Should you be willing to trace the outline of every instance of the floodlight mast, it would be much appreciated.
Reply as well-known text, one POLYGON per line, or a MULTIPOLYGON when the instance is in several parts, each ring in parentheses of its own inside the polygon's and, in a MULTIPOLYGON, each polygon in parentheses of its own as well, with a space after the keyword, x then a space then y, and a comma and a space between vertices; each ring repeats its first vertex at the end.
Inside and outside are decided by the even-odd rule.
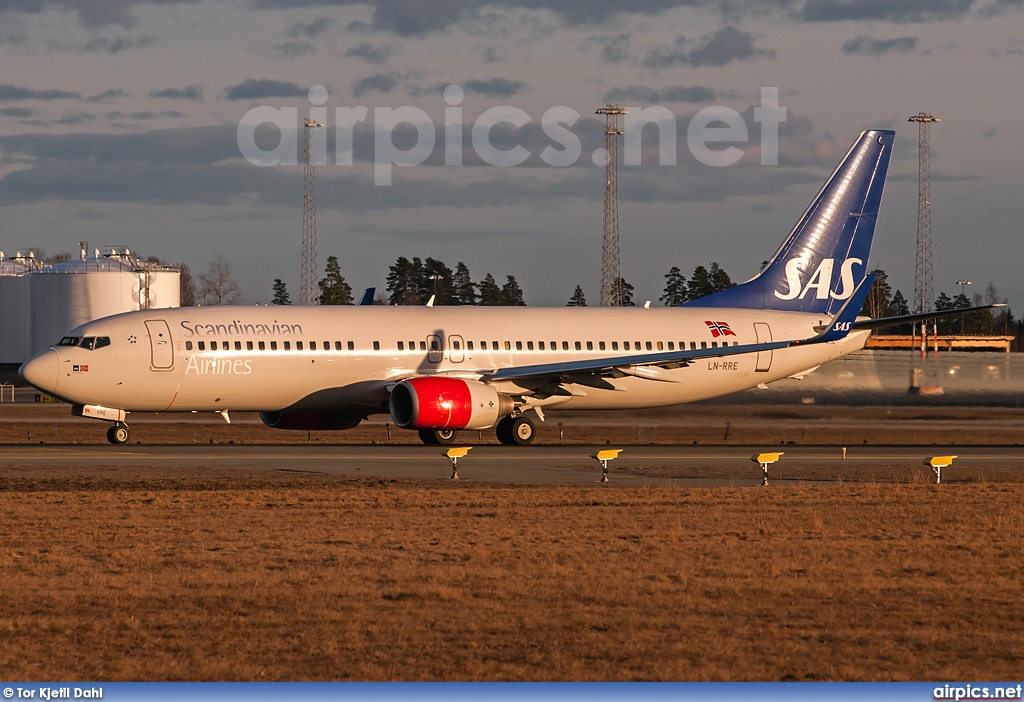
POLYGON ((314 306, 319 304, 318 285, 318 263, 315 204, 315 170, 313 154, 313 129, 323 127, 322 123, 305 117, 304 125, 304 204, 300 305, 314 306))
MULTIPOLYGON (((934 276, 932 230, 930 204, 930 123, 941 122, 940 118, 929 113, 921 112, 908 118, 909 122, 917 122, 919 126, 919 191, 917 244, 914 304, 912 312, 917 313, 929 312, 933 309, 934 293, 934 276)), ((921 322, 921 358, 927 354, 927 322, 921 322)))
POLYGON ((617 104, 609 104, 596 110, 595 114, 602 114, 606 116, 605 135, 605 164, 604 171, 606 187, 605 193, 602 256, 602 270, 600 300, 600 306, 623 306, 623 297, 620 255, 618 200, 617 190, 618 136, 624 133, 619 127, 619 115, 629 113, 617 104))

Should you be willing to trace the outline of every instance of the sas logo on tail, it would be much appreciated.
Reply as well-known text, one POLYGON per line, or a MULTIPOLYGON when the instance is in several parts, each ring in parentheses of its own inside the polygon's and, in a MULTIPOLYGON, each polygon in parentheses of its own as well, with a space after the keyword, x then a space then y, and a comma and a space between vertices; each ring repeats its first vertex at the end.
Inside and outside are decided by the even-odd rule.
POLYGON ((717 338, 721 336, 736 336, 735 332, 732 331, 728 323, 720 321, 714 321, 706 320, 705 323, 708 327, 712 335, 712 338, 717 338))
POLYGON ((852 295, 856 287, 852 268, 855 264, 863 266, 863 261, 857 258, 850 258, 843 260, 840 272, 841 289, 837 292, 832 292, 832 283, 834 264, 835 259, 829 258, 823 259, 806 284, 802 286, 801 279, 801 259, 797 258, 787 262, 785 271, 789 289, 785 293, 775 290, 773 295, 782 300, 804 299, 813 290, 815 299, 823 300, 829 297, 837 299, 847 299, 852 295))

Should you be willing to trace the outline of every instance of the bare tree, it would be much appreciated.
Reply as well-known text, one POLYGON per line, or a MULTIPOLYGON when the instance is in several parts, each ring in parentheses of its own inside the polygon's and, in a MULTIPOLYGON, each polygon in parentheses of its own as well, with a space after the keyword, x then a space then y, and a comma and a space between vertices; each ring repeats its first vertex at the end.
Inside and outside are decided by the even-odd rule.
POLYGON ((238 304, 240 300, 240 288, 233 276, 233 266, 228 260, 218 253, 210 264, 208 271, 199 275, 200 285, 200 293, 206 305, 231 305, 238 304))
POLYGON ((195 306, 197 301, 196 299, 197 293, 195 281, 192 276, 189 265, 182 263, 180 269, 180 299, 179 303, 181 307, 195 306))

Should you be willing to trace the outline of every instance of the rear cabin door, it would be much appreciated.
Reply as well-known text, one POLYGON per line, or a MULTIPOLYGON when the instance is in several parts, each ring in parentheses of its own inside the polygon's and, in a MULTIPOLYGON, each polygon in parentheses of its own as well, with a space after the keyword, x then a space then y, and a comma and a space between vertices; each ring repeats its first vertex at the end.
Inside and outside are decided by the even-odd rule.
MULTIPOLYGON (((773 350, 760 351, 757 355, 755 372, 769 372, 773 355, 773 350)), ((758 344, 773 342, 770 327, 767 323, 754 323, 754 327, 758 344)))
POLYGON ((155 370, 171 370, 173 366, 173 354, 170 331, 167 323, 163 320, 147 320, 145 324, 149 334, 151 349, 151 367, 155 370))
POLYGON ((449 360, 453 363, 460 363, 464 361, 464 348, 463 350, 464 341, 462 337, 458 335, 451 335, 448 337, 449 345, 449 360))

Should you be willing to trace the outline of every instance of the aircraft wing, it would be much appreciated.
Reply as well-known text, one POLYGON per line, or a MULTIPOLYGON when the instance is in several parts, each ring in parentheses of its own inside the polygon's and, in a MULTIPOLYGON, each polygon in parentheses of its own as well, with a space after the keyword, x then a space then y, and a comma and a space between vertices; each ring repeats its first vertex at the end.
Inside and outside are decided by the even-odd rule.
POLYGON ((668 369, 687 366, 696 360, 762 352, 794 346, 838 341, 852 332, 855 318, 862 306, 875 277, 875 273, 871 273, 860 283, 827 328, 820 329, 817 335, 809 338, 784 341, 653 353, 628 355, 504 368, 485 373, 492 381, 555 380, 562 382, 576 382, 584 376, 611 377, 632 376, 666 382, 683 382, 678 376, 668 372, 668 369))
POLYGON ((882 328, 952 316, 956 316, 993 308, 1004 307, 1006 303, 999 303, 979 306, 899 316, 855 321, 852 327, 853 330, 862 330, 882 328))

